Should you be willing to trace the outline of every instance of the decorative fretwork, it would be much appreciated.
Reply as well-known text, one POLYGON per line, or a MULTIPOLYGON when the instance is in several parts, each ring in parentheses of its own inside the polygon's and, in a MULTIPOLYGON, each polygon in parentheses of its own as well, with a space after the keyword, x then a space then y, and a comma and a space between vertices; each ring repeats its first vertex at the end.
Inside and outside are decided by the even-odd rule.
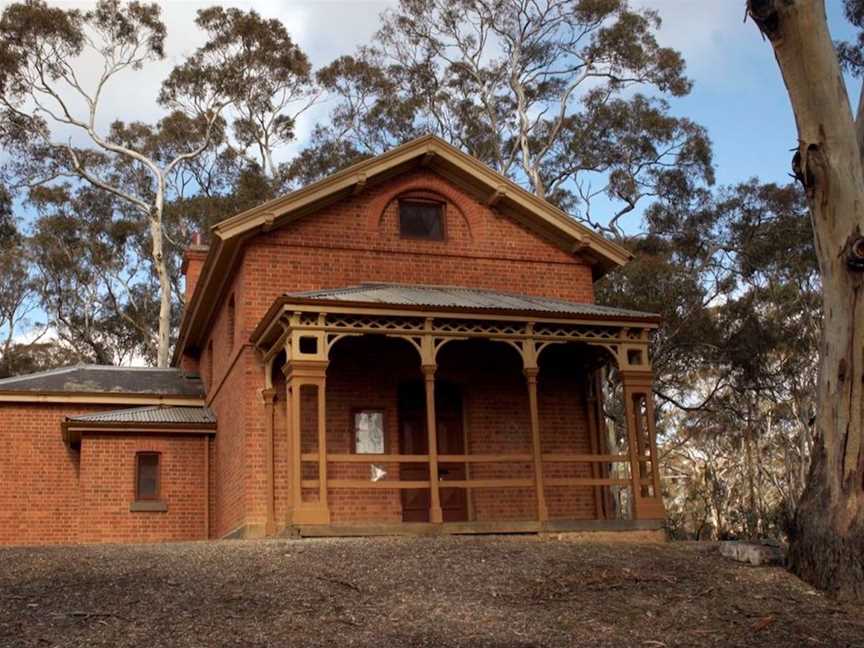
POLYGON ((311 327, 317 325, 319 320, 319 317, 317 313, 299 313, 299 322, 300 326, 307 327, 311 327))
POLYGON ((285 344, 292 330, 297 334, 307 331, 321 336, 322 344, 327 344, 324 358, 338 341, 347 336, 376 334, 404 339, 417 349, 425 363, 434 363, 439 349, 452 340, 485 339, 508 343, 521 353, 526 361, 526 366, 536 364, 536 358, 547 346, 561 343, 574 342, 604 349, 614 358, 620 368, 651 368, 646 358, 650 329, 636 324, 632 326, 618 322, 535 322, 525 319, 491 318, 447 316, 419 316, 392 312, 370 313, 327 313, 305 310, 292 312, 288 309, 281 318, 285 331, 282 336, 272 342, 273 346, 265 353, 266 358, 279 351, 276 347, 285 344), (424 346, 423 339, 431 340, 429 346, 424 346))
POLYGON ((526 329, 526 322, 504 322, 458 319, 450 320, 434 319, 432 328, 433 332, 438 335, 464 336, 473 334, 485 337, 505 337, 509 336, 524 337, 526 329))
POLYGON ((351 315, 333 314, 327 316, 326 323, 327 328, 333 330, 350 330, 368 332, 416 332, 424 330, 424 318, 381 316, 351 315))
POLYGON ((593 340, 600 342, 611 342, 618 341, 621 336, 621 328, 598 325, 581 325, 553 324, 539 323, 534 326, 534 335, 536 339, 563 340, 577 339, 586 341, 593 340))

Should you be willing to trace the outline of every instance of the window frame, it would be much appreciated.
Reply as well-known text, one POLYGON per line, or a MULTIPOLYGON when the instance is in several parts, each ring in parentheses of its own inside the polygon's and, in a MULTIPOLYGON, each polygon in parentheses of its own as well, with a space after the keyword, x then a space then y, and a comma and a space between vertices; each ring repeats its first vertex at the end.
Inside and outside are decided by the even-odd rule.
POLYGON ((351 409, 349 426, 351 437, 351 454, 374 457, 389 454, 389 445, 386 421, 386 408, 378 406, 365 406, 363 407, 355 407, 351 409), (356 415, 363 412, 377 413, 381 413, 382 425, 383 448, 382 452, 370 453, 364 452, 362 453, 357 451, 357 438, 356 415))
POLYGON ((135 502, 152 502, 161 500, 161 488, 162 484, 161 475, 162 468, 161 451, 139 451, 135 453, 135 475, 134 488, 135 502), (152 496, 143 496, 140 492, 140 480, 141 458, 145 456, 156 456, 155 494, 152 496))
POLYGON ((401 239, 416 241, 422 241, 441 242, 446 241, 448 237, 447 226, 447 201, 439 197, 424 192, 415 194, 413 193, 403 194, 397 198, 397 217, 399 229, 399 235, 401 239), (431 205, 438 207, 439 213, 441 237, 411 235, 404 232, 402 225, 402 206, 407 203, 431 205))

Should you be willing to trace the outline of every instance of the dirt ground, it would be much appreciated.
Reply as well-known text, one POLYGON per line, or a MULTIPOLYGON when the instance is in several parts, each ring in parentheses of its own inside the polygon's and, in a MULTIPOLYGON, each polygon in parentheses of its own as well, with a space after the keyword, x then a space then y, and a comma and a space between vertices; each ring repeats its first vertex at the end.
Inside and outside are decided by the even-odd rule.
POLYGON ((690 544, 619 544, 501 536, 473 537, 239 541, 129 546, 96 546, 0 549, 0 646, 611 646, 659 648, 677 646, 864 646, 864 607, 843 606, 816 592, 780 568, 742 565, 720 557, 715 546, 690 544))

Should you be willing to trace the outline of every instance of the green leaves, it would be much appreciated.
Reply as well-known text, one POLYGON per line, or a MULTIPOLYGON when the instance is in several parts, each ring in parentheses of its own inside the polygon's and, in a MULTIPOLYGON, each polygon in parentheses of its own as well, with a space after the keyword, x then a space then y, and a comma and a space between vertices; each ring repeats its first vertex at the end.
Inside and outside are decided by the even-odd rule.
MULTIPOLYGON (((625 0, 548 0, 527 3, 514 0, 404 0, 385 14, 373 46, 360 47, 354 56, 343 56, 318 72, 318 81, 337 101, 326 126, 321 126, 301 158, 309 160, 347 147, 358 154, 373 155, 427 131, 439 135, 545 198, 578 212, 576 216, 612 235, 622 236, 615 222, 609 228, 591 212, 591 201, 605 195, 623 215, 670 184, 712 182, 710 145, 703 131, 687 120, 671 118, 666 104, 640 96, 630 99, 623 94, 631 89, 682 95, 691 89, 680 53, 660 47, 654 35, 660 23, 657 13, 632 9, 625 0)), ((336 164, 304 164, 297 177, 308 178, 315 165, 323 172, 336 164)))
POLYGON ((237 116, 234 122, 234 136, 243 150, 256 146, 261 156, 261 163, 271 175, 275 172, 272 156, 273 149, 294 139, 295 119, 318 99, 312 80, 310 64, 305 54, 292 40, 283 23, 274 19, 264 19, 254 11, 245 12, 234 8, 211 7, 199 11, 196 23, 207 35, 207 42, 185 62, 174 69, 163 85, 159 101, 168 108, 205 114, 215 106, 231 104, 237 116))

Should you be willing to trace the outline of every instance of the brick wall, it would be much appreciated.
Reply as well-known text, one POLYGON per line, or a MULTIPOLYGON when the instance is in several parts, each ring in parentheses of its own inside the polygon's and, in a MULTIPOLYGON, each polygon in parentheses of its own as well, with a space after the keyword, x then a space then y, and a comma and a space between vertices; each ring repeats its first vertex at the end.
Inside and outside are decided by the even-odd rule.
MULTIPOLYGON (((589 356, 577 345, 555 346, 543 352, 540 363, 541 369, 538 379, 538 406, 540 415, 541 449, 543 453, 572 454, 591 454, 591 443, 589 435, 586 405, 586 385, 591 376, 583 365, 589 356)), ((600 516, 595 506, 594 487, 555 487, 547 486, 545 490, 546 503, 550 519, 592 519, 600 516)), ((583 463, 550 463, 544 463, 544 476, 551 478, 588 478, 592 477, 590 465, 583 463)))
POLYGON ((243 327, 250 334, 277 297, 285 292, 344 286, 365 282, 383 282, 457 285, 562 298, 580 302, 593 302, 593 285, 590 267, 508 218, 482 205, 444 179, 430 172, 416 172, 404 175, 353 197, 345 199, 284 227, 255 237, 246 246, 242 264, 245 277, 243 327), (420 188, 438 192, 448 201, 446 211, 446 241, 420 241, 400 238, 398 227, 398 203, 392 200, 402 192, 420 188))
MULTIPOLYGON (((417 352, 406 341, 382 338, 355 338, 343 340, 334 347, 327 378, 327 440, 329 453, 351 453, 353 442, 353 413, 359 409, 379 409, 384 411, 385 444, 387 452, 399 453, 398 404, 398 388, 401 382, 422 380, 417 352)), ((332 522, 371 522, 400 523, 402 514, 400 494, 398 490, 365 489, 352 491, 344 490, 331 490, 328 496, 332 522)), ((328 478, 369 480, 370 468, 368 464, 331 464, 328 468, 328 478)), ((383 480, 399 480, 399 464, 378 463, 387 473, 383 480)))
POLYGON ((74 542, 78 541, 80 500, 78 490, 79 468, 79 453, 62 442, 60 423, 67 416, 113 409, 109 407, 30 403, 24 404, 0 403, 0 491, 0 544, 49 544, 74 542))
POLYGON ((0 480, 0 545, 19 544, 49 544, 103 541, 135 541, 203 538, 204 534, 203 438, 120 436, 84 436, 79 450, 71 448, 62 441, 61 422, 68 416, 117 409, 123 405, 82 406, 73 404, 0 403, 0 480), (129 504, 134 496, 134 455, 137 450, 156 450, 163 453, 163 488, 169 502, 169 513, 129 513, 129 504))
POLYGON ((80 527, 79 540, 83 542, 153 542, 205 539, 205 494, 204 477, 206 437, 195 435, 164 435, 154 436, 84 433, 81 446, 80 503, 80 527), (160 499, 168 506, 165 512, 131 512, 130 505, 135 499, 135 468, 136 452, 160 452, 160 499))

